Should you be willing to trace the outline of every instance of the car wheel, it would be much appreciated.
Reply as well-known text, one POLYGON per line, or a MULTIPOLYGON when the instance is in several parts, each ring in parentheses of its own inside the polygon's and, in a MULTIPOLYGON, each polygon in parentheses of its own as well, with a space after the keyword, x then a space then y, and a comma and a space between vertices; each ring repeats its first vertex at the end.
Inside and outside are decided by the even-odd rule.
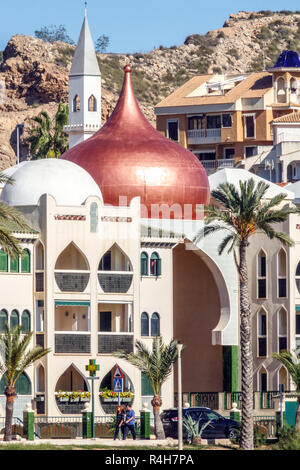
POLYGON ((230 439, 236 439, 238 435, 237 430, 235 428, 231 428, 228 430, 227 437, 230 439))

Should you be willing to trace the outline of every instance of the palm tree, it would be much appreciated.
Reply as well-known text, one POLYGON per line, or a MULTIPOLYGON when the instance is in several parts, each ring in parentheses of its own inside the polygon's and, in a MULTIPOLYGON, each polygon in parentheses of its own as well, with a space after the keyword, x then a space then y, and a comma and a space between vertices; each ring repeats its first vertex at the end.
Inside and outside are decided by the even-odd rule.
POLYGON ((36 346, 31 349, 27 350, 33 334, 33 332, 29 332, 23 335, 21 334, 22 328, 21 326, 16 326, 11 331, 7 325, 5 334, 0 335, 0 358, 1 356, 0 369, 1 373, 5 376, 6 384, 4 393, 6 397, 6 410, 5 423, 4 440, 9 442, 12 438, 12 421, 14 404, 14 400, 16 396, 16 390, 15 386, 18 379, 25 370, 37 360, 46 355, 51 349, 44 349, 40 346, 36 346))
MULTIPOLYGON (((0 247, 9 255, 16 256, 21 255, 23 250, 20 246, 18 239, 12 235, 12 231, 19 231, 26 230, 30 229, 25 219, 21 213, 16 209, 14 207, 10 206, 5 203, 0 201, 0 247)), ((13 179, 7 176, 0 172, 0 184, 2 183, 13 184, 13 179)))
POLYGON ((30 146, 31 159, 52 158, 57 158, 68 149, 68 139, 67 135, 64 131, 64 127, 68 122, 68 107, 66 104, 60 103, 53 122, 51 120, 50 116, 46 111, 42 111, 39 115, 32 118, 32 119, 37 125, 30 130, 30 135, 28 138, 28 142, 30 146))
POLYGON ((162 423, 160 417, 160 409, 162 405, 161 392, 161 387, 171 373, 172 369, 172 364, 177 360, 177 340, 173 340, 166 346, 160 336, 153 339, 152 348, 150 352, 143 342, 137 340, 135 344, 137 352, 128 354, 122 353, 115 353, 120 358, 125 359, 138 368, 150 381, 154 395, 151 403, 153 407, 155 433, 157 439, 164 439, 165 435, 162 423))
POLYGON ((271 356, 281 362, 286 368, 292 379, 296 387, 297 395, 298 393, 297 399, 298 405, 296 413, 295 424, 295 429, 300 433, 300 351, 298 350, 293 352, 287 351, 282 351, 279 353, 275 353, 271 356))
POLYGON ((267 201, 263 200, 269 185, 261 180, 255 187, 255 182, 252 178, 245 182, 239 181, 239 190, 232 184, 227 182, 220 185, 210 193, 217 205, 208 205, 205 209, 205 225, 195 238, 195 242, 207 235, 223 230, 227 233, 217 250, 220 256, 226 248, 228 253, 233 252, 235 262, 239 277, 240 330, 242 401, 242 415, 241 448, 246 449, 253 449, 253 368, 251 322, 251 310, 248 291, 248 271, 246 259, 246 254, 250 237, 261 232, 271 239, 276 239, 286 246, 292 246, 293 242, 286 233, 276 231, 273 225, 287 220, 289 214, 299 212, 296 208, 289 207, 277 208, 286 196, 282 193, 267 201))

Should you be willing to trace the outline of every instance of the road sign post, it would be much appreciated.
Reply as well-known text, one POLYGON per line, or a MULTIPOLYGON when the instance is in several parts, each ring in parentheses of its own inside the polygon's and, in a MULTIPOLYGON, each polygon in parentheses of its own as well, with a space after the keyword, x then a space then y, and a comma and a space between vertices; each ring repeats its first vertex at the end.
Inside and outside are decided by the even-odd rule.
POLYGON ((86 369, 89 373, 89 377, 86 379, 91 380, 92 388, 92 439, 95 439, 95 421, 94 416, 95 418, 94 409, 94 381, 99 379, 99 377, 96 377, 96 371, 99 371, 99 366, 94 359, 91 359, 86 367, 86 369))
MULTIPOLYGON (((113 380, 114 392, 118 393, 118 406, 122 405, 121 404, 121 395, 120 395, 123 391, 123 384, 124 376, 119 367, 118 365, 117 367, 114 374, 113 380)), ((121 437, 121 431, 119 428, 119 440, 121 437)))

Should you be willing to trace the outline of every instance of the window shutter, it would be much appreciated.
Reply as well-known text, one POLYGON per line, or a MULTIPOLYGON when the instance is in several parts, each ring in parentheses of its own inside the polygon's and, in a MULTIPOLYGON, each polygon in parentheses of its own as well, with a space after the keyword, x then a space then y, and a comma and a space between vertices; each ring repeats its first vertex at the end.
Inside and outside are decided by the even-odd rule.
POLYGON ((156 275, 159 276, 161 275, 161 259, 159 259, 161 258, 157 259, 156 264, 156 275))
POLYGON ((0 271, 4 272, 8 272, 8 257, 6 253, 5 253, 3 249, 1 249, 0 252, 0 271))
POLYGON ((19 272, 19 257, 17 256, 11 256, 10 261, 10 272, 17 273, 19 272))
POLYGON ((24 273, 30 273, 30 254, 29 250, 25 249, 23 252, 21 259, 21 272, 24 273))
POLYGON ((153 390, 151 383, 149 379, 146 375, 146 374, 142 372, 141 375, 141 392, 142 396, 153 396, 154 393, 153 390))
POLYGON ((8 315, 6 311, 5 310, 1 310, 0 313, 0 333, 2 333, 6 331, 6 325, 8 321, 8 315))
POLYGON ((22 325, 22 333, 28 333, 30 330, 30 313, 26 310, 24 310, 22 314, 22 317, 21 321, 22 325))

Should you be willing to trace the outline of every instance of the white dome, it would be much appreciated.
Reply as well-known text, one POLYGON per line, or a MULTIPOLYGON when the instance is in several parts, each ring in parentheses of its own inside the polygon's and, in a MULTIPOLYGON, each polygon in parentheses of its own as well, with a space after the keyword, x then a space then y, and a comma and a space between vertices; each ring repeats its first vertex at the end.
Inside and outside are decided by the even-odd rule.
POLYGON ((51 195, 55 198, 57 205, 68 205, 77 206, 83 204, 88 196, 98 196, 103 201, 100 189, 90 174, 81 167, 76 164, 66 160, 53 158, 30 161, 23 165, 13 172, 14 184, 6 184, 3 189, 1 195, 1 200, 12 206, 37 205, 41 196, 46 193, 51 195))

